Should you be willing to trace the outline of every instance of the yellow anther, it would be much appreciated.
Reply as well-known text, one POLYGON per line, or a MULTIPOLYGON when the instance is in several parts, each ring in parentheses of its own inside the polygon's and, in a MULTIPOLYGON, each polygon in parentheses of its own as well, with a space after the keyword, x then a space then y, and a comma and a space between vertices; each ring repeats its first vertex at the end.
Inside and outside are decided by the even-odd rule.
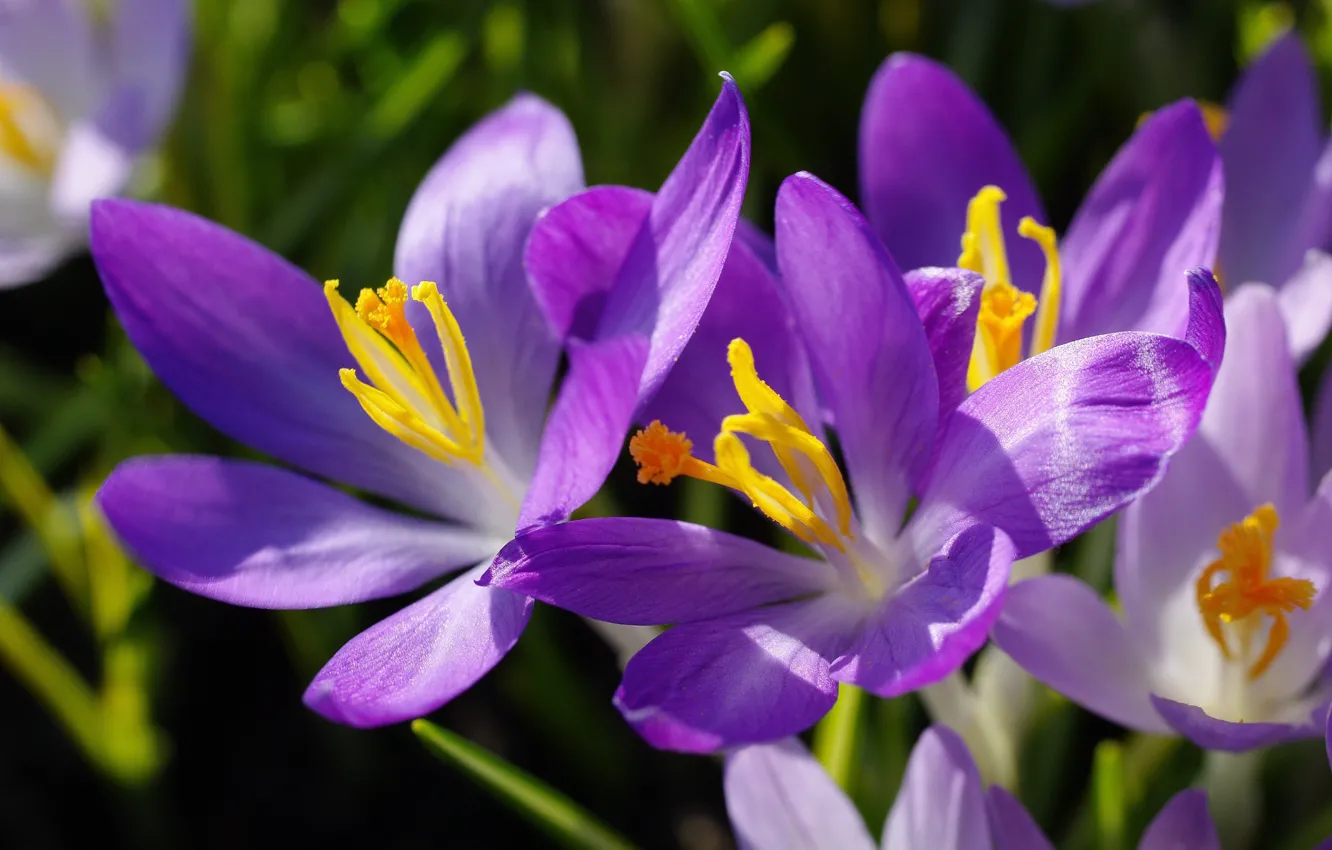
POLYGON ((967 212, 967 229, 963 241, 963 253, 959 260, 959 266, 979 272, 989 284, 1011 283, 1001 222, 1000 205, 1006 199, 1006 195, 998 186, 986 185, 969 202, 967 212))
POLYGON ((348 348, 370 383, 362 382, 351 368, 339 373, 344 387, 353 394, 371 419, 403 442, 445 463, 465 462, 482 467, 484 456, 484 418, 474 373, 461 331, 434 284, 422 283, 413 296, 424 303, 434 320, 445 358, 453 400, 445 392, 406 314, 407 286, 395 278, 376 292, 362 289, 354 310, 338 292, 336 280, 325 283, 325 295, 348 348))
POLYGON ((725 417, 714 443, 716 466, 692 457, 692 443, 682 434, 671 432, 658 421, 637 433, 630 442, 630 454, 639 466, 639 482, 665 484, 682 474, 730 487, 748 496, 759 510, 806 542, 818 542, 844 551, 844 539, 852 535, 852 509, 846 483, 832 455, 795 410, 758 376, 751 348, 742 339, 734 339, 727 349, 733 382, 747 413, 725 417), (768 445, 801 495, 794 495, 774 479, 756 470, 739 435, 747 435, 768 445), (835 528, 819 515, 819 497, 835 519, 835 528))
POLYGON ((25 85, 0 82, 0 153, 29 170, 49 177, 54 169, 56 152, 52 143, 59 130, 54 112, 37 91, 25 85))
POLYGON ((1046 265, 1030 351, 1032 355, 1039 354, 1053 347, 1057 330, 1057 324, 1061 295, 1061 267, 1057 249, 1055 230, 1039 224, 1028 215, 1019 222, 1018 232, 1022 236, 1036 242, 1044 253, 1046 265))
POLYGON ((1024 292, 1007 283, 996 283, 983 289, 973 353, 968 370, 968 386, 973 391, 994 377, 1022 360, 1022 331, 1025 320, 1036 311, 1036 300, 1030 293, 1024 292))
POLYGON ((1270 578, 1274 536, 1279 524, 1277 512, 1271 504, 1264 504, 1243 520, 1222 531, 1217 540, 1221 557, 1206 567, 1196 582, 1195 591, 1198 608, 1208 631, 1226 659, 1234 659, 1223 625, 1233 626, 1238 633, 1240 660, 1246 660, 1261 616, 1270 617, 1271 623, 1264 649, 1247 671, 1250 678, 1260 677, 1279 655, 1290 634, 1286 615, 1298 609, 1309 610, 1317 589, 1310 580, 1287 577, 1270 578))
MULTIPOLYGON (((1037 311, 1037 298, 1015 286, 1011 279, 999 207, 1007 197, 999 187, 990 185, 982 188, 968 204, 966 229, 957 266, 981 273, 985 280, 972 355, 968 370, 968 387, 973 391, 1023 358, 1022 333, 1025 320, 1037 311)), ((1046 268, 1041 291, 1040 309, 1029 354, 1041 353, 1051 347, 1055 340, 1061 291, 1061 272, 1054 229, 1040 225, 1030 217, 1023 217, 1017 233, 1036 242, 1045 254, 1046 268)))

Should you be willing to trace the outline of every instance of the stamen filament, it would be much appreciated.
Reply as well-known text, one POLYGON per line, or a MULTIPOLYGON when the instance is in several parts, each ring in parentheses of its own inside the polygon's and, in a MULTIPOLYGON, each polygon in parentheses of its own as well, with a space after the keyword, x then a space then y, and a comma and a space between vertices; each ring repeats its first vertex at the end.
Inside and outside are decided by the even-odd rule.
POLYGON ((1045 269, 1030 351, 1030 355, 1040 354, 1054 346, 1061 295, 1061 267, 1053 228, 1041 225, 1028 215, 1020 221, 1018 231, 1021 236, 1037 242, 1045 256, 1045 269))

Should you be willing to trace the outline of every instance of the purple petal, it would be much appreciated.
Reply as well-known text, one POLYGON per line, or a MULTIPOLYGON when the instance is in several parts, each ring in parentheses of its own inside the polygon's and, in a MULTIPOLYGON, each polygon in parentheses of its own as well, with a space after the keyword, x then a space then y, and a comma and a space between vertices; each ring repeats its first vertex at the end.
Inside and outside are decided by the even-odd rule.
POLYGON ((1183 735, 1203 749, 1233 752, 1242 752, 1320 735, 1323 731, 1322 727, 1313 723, 1299 724, 1254 722, 1232 722, 1211 717, 1201 708, 1154 695, 1150 698, 1157 711, 1173 730, 1183 735))
POLYGON ((91 22, 82 3, 77 0, 11 0, 0 5, 0 67, 5 74, 33 87, 55 107, 64 121, 74 121, 84 116, 90 106, 94 94, 103 83, 96 56, 91 22))
POLYGON ((1309 493, 1307 440, 1295 366, 1288 351, 1277 295, 1265 285, 1244 285, 1225 302, 1226 352, 1197 432, 1175 458, 1158 486, 1126 510, 1119 523, 1115 586, 1130 624, 1144 647, 1157 646, 1161 607, 1215 549, 1217 534, 1268 501, 1287 522, 1302 513, 1309 493))
POLYGON ((1144 330, 1181 335, 1188 315, 1188 291, 1179 285, 1179 276, 1192 267, 1215 264, 1223 201, 1222 172, 1219 156, 1196 105, 1187 100, 1159 110, 1138 129, 1103 172, 1078 211, 1060 247, 1065 279, 1058 340, 1066 341, 1112 331, 1144 330))
POLYGON ((1332 708, 1327 713, 1325 725, 1325 743, 1329 761, 1329 765, 1332 766, 1332 708))
MULTIPOLYGON (((776 275, 751 246, 766 239, 753 232, 742 238, 738 229, 713 296, 698 327, 662 387, 643 413, 643 421, 660 420, 672 430, 692 436, 693 455, 709 462, 713 460, 712 437, 720 430, 721 419, 744 409, 732 382, 727 356, 729 342, 738 337, 750 343, 762 379, 798 410, 808 411, 813 407, 807 361, 776 275)), ((755 453, 754 465, 768 475, 784 480, 784 475, 771 452, 755 453)))
MULTIPOLYGON (((1196 346, 1222 335, 1220 315, 1191 320, 1190 341, 1143 333, 1110 334, 1060 345, 1005 371, 967 398, 945 425, 920 503, 910 525, 922 557, 958 530, 977 521, 997 527, 1012 537, 1021 558, 1063 543, 1150 489, 1164 473, 1167 461, 1191 435, 1201 415, 1212 380, 1211 367, 1196 346)), ((1190 287, 1216 287, 1201 275, 1189 277, 1190 287)), ((1198 308, 1215 310, 1216 299, 1195 297, 1198 308)))
POLYGON ((411 590, 440 575, 488 558, 504 541, 434 522, 399 515, 367 505, 340 491, 274 466, 199 456, 134 458, 119 465, 97 494, 99 505, 119 537, 153 574, 185 590, 230 604, 279 609, 328 607, 384 597, 411 590))
POLYGON ((538 529, 523 534, 504 547, 480 582, 536 598, 587 617, 610 622, 641 625, 662 625, 711 619, 828 590, 837 585, 837 574, 826 561, 788 555, 753 541, 697 525, 669 520, 612 517, 580 520, 538 529))
POLYGON ((992 786, 986 790, 986 801, 988 820, 994 850, 1053 850, 1053 846, 1045 836, 1022 804, 1004 789, 998 786, 992 786))
POLYGON ((812 175, 801 173, 788 178, 779 190, 776 211, 778 261, 796 320, 808 349, 820 400, 831 410, 857 500, 858 514, 873 540, 890 541, 899 527, 911 488, 928 463, 938 420, 938 380, 922 325, 900 273, 862 217, 846 199, 812 175))
POLYGON ((167 387, 199 415, 231 437, 316 474, 339 480, 425 510, 481 522, 486 512, 460 474, 410 448, 375 425, 339 382, 338 369, 355 366, 319 287, 309 276, 255 243, 216 224, 169 207, 107 199, 94 204, 91 228, 92 252, 113 308, 131 341, 167 387))
POLYGON ((1012 543, 994 528, 975 526, 960 533, 943 552, 933 558, 921 574, 890 595, 878 615, 869 621, 855 644, 833 663, 832 674, 837 680, 859 686, 886 699, 929 685, 956 671, 983 644, 1000 611, 1013 559, 1012 543))
POLYGON ((1320 478, 1332 469, 1332 369, 1324 371, 1314 405, 1310 436, 1311 470, 1314 478, 1320 478))
POLYGON ((475 582, 487 565, 483 563, 358 635, 341 648, 315 678, 303 696, 306 705, 332 721, 363 728, 400 722, 428 714, 469 688, 499 662, 519 638, 531 614, 533 600, 503 590, 480 587, 475 582))
POLYGON ((1017 222, 1025 215, 1046 223, 1036 191, 1008 138, 981 100, 946 67, 918 55, 900 53, 889 56, 872 79, 862 111, 859 135, 860 194, 868 219, 900 267, 953 266, 959 258, 968 202, 984 185, 998 185, 1009 197, 1001 210, 1014 282, 1026 288, 1039 287, 1044 266, 1042 255, 1034 242, 1016 237, 1017 222))
POLYGON ((1286 324, 1292 356, 1297 363, 1303 363, 1323 341, 1332 325, 1332 256, 1322 251, 1310 250, 1298 270, 1279 287, 1278 296, 1282 314, 1286 324))
POLYGON ((605 298, 651 208, 653 194, 640 189, 620 186, 596 186, 575 195, 542 214, 533 228, 525 252, 524 261, 538 305, 559 338, 591 338, 600 317, 605 298))
POLYGON ((719 277, 738 218, 749 171, 750 151, 750 124, 740 92, 730 76, 724 73, 722 91, 697 136, 654 198, 646 223, 637 235, 609 295, 597 331, 598 340, 638 334, 652 341, 638 390, 640 410, 660 386, 697 326, 719 277))
POLYGON ((625 440, 637 400, 635 389, 647 354, 647 340, 631 335, 590 343, 570 340, 569 368, 541 439, 538 463, 520 513, 518 529, 562 521, 596 494, 612 469, 625 440))
POLYGON ((1162 809, 1148 826, 1138 846, 1138 850, 1220 850, 1220 841, 1208 809, 1206 792, 1195 789, 1178 792, 1162 809))
POLYGON ((911 753, 899 792, 886 820, 882 844, 883 850, 990 850, 992 845, 987 823, 983 785, 975 764, 962 739, 945 726, 934 725, 921 735, 911 753))
POLYGON ((827 659, 838 653, 855 623, 845 602, 826 596, 802 602, 765 607, 719 619, 675 626, 654 640, 630 660, 614 700, 619 711, 646 741, 659 749, 704 753, 743 744, 773 741, 805 730, 830 710, 837 698, 837 683, 830 677, 827 659))
POLYGON ((1281 37, 1242 75, 1230 101, 1228 126, 1219 146, 1225 169, 1226 196, 1221 243, 1221 266, 1232 285, 1256 280, 1278 286, 1298 270, 1305 247, 1323 247, 1295 244, 1293 226, 1307 195, 1323 141, 1318 94, 1313 67, 1297 35, 1292 32, 1281 37))
POLYGON ((983 278, 974 272, 951 268, 923 268, 907 272, 904 279, 924 327, 938 377, 940 424, 946 419, 968 394, 966 378, 976 332, 983 278))
POLYGON ((569 122, 559 110, 534 95, 523 94, 477 124, 453 144, 417 188, 399 230, 394 265, 397 275, 409 284, 434 280, 466 338, 486 417, 487 434, 509 466, 524 478, 532 468, 561 348, 538 307, 523 267, 523 249, 538 212, 582 188, 583 176, 577 143, 569 122))
POLYGON ((876 846, 855 806, 798 739, 789 738, 772 744, 743 747, 727 754, 724 769, 724 787, 727 810, 740 850, 807 850, 811 848, 837 848, 841 850, 873 850, 876 846))
POLYGON ((1134 640, 1108 606, 1084 583, 1067 575, 1050 575, 1017 583, 1008 590, 1006 603, 991 633, 996 643, 1030 674, 1088 710, 1126 726, 1146 732, 1169 732, 1153 708, 1146 664, 1134 640))

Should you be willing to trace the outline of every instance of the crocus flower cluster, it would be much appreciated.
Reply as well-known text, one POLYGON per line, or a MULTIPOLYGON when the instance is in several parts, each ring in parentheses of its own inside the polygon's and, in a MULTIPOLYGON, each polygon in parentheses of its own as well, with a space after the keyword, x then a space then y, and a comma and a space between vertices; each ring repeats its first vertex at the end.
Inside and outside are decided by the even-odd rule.
POLYGON ((560 520, 598 490, 620 447, 629 416, 656 389, 651 378, 679 355, 715 286, 734 230, 748 172, 749 133, 744 104, 728 77, 702 129, 633 232, 634 251, 605 294, 605 312, 587 340, 570 343, 570 372, 547 424, 547 400, 568 328, 546 318, 568 310, 578 292, 532 291, 520 260, 529 231, 541 209, 582 189, 582 169, 573 130, 561 112, 534 96, 520 96, 462 137, 431 171, 413 198, 399 233, 393 279, 349 304, 333 281, 322 286, 264 249, 227 230, 178 210, 124 201, 103 201, 94 206, 91 247, 109 296, 129 336, 163 381, 192 409, 227 434, 319 478, 339 481, 424 513, 430 520, 373 506, 304 474, 261 463, 178 456, 133 459, 117 469, 99 492, 100 505, 118 534, 151 571, 175 585, 232 604, 269 608, 324 607, 401 594, 461 569, 461 574, 354 638, 319 672, 304 696, 308 705, 331 719, 361 727, 399 721, 428 713, 474 683, 515 644, 530 616, 532 600, 475 581, 526 516, 560 520), (565 423, 590 411, 607 422, 599 453, 590 427, 573 446, 565 423))
POLYGON ((119 195, 126 186, 137 158, 156 143, 172 116, 185 74, 190 41, 188 0, 117 0, 111 19, 103 26, 82 0, 12 0, 0 4, 0 288, 35 281, 86 242, 90 204, 95 198, 119 195))
MULTIPOLYGON (((967 746, 951 729, 936 724, 921 735, 911 753, 896 800, 887 817, 879 846, 883 850, 1039 850, 1053 847, 1020 802, 1001 787, 985 788, 967 746)), ((854 805, 798 740, 789 738, 780 742, 741 748, 727 755, 724 778, 727 809, 741 850, 871 850, 876 846, 854 805)), ((1219 850, 1220 844, 1203 791, 1187 790, 1176 794, 1147 826, 1137 850, 1219 850)))
MULTIPOLYGON (((887 697, 919 688, 954 671, 980 646, 1000 609, 1011 562, 1066 540, 1147 490, 1197 423, 1223 340, 1217 287, 1207 272, 1190 273, 1186 338, 1136 332, 1105 335, 1062 345, 999 374, 960 403, 971 349, 954 343, 973 334, 981 276, 965 270, 921 269, 908 283, 853 205, 815 177, 801 173, 783 183, 776 209, 776 260, 793 322, 781 317, 781 299, 768 298, 767 312, 747 309, 756 299, 733 293, 742 310, 712 312, 653 406, 660 416, 629 443, 643 482, 663 484, 682 474, 731 488, 818 554, 817 559, 787 555, 719 531, 674 521, 623 518, 589 519, 533 530, 506 546, 482 580, 598 619, 633 624, 676 624, 631 660, 615 700, 623 716, 656 746, 695 752, 778 738, 808 727, 831 708, 841 681, 887 697), (835 422, 856 497, 826 444, 820 412, 835 422), (693 422, 719 429, 710 453, 694 453, 693 422), (741 328, 759 332, 773 367, 763 371, 741 328), (745 441, 767 446, 773 457, 754 462, 745 441), (923 325, 916 305, 935 305, 936 322, 923 325), (919 503, 904 524, 905 508, 914 495, 919 503)), ((736 289, 771 290, 770 271, 757 261, 736 289)))

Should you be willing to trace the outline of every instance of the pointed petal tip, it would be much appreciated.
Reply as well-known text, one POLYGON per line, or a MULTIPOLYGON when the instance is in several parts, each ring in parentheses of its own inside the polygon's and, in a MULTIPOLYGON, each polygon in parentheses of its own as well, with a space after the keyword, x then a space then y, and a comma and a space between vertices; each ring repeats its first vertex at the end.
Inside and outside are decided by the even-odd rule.
POLYGON ((1217 280, 1212 271, 1203 267, 1196 267, 1186 271, 1186 278, 1189 289, 1189 308, 1185 338, 1199 353, 1215 375, 1223 358, 1226 336, 1224 316, 1224 298, 1217 280))

